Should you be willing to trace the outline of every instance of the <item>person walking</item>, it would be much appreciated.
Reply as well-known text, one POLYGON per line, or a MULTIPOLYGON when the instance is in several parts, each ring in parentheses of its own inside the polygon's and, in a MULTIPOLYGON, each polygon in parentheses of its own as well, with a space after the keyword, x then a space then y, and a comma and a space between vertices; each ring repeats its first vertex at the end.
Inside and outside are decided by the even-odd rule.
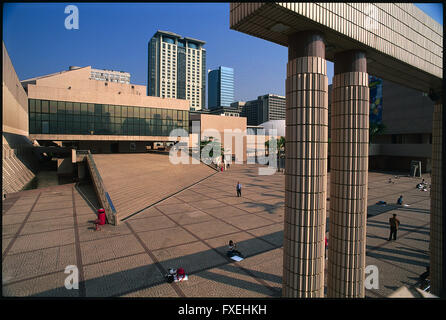
POLYGON ((397 235, 397 231, 399 227, 400 223, 400 222, 396 217, 397 215, 395 214, 394 213, 392 218, 389 218, 390 232, 389 238, 388 240, 389 242, 392 238, 393 235, 393 240, 396 240, 397 235))
POLYGON ((240 182, 237 182, 236 190, 237 192, 237 197, 241 197, 241 193, 242 185, 241 186, 240 182))
POLYGON ((398 206, 399 205, 402 205, 403 203, 403 197, 401 194, 397 201, 398 206))

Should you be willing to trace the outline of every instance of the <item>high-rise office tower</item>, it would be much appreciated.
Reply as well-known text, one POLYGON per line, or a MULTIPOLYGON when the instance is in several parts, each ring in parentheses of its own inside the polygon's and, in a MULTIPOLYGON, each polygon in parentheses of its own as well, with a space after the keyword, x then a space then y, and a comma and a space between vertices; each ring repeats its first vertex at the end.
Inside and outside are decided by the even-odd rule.
POLYGON ((221 66, 214 70, 210 70, 208 73, 208 108, 210 109, 218 107, 229 107, 234 101, 234 70, 235 69, 221 66))
POLYGON ((268 121, 273 120, 281 120, 285 119, 286 111, 286 104, 285 97, 273 94, 264 94, 266 95, 260 96, 255 100, 248 101, 244 103, 240 116, 247 118, 247 124, 256 126, 268 121))
POLYGON ((206 42, 199 40, 181 36, 175 33, 158 30, 151 39, 148 46, 148 95, 169 98, 186 99, 190 101, 190 106, 191 110, 200 110, 205 106, 206 70, 206 51, 203 47, 206 42))

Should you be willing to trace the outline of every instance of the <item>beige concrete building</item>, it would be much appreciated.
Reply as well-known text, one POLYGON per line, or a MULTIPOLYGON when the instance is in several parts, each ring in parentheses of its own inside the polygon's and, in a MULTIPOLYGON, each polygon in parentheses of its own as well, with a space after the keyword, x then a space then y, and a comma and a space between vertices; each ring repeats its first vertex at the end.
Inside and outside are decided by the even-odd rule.
POLYGON ((2 65, 2 76, 3 80, 2 85, 2 94, 3 98, 2 103, 2 116, 3 120, 2 125, 2 131, 5 132, 21 136, 28 136, 28 124, 27 101, 27 95, 25 91, 22 87, 13 66, 5 46, 2 42, 2 54, 3 58, 2 65))
POLYGON ((220 115, 214 115, 199 113, 195 114, 191 114, 191 136, 190 145, 192 146, 198 141, 208 140, 211 136, 216 141, 221 142, 222 146, 225 147, 224 153, 229 156, 237 162, 241 162, 246 163, 247 159, 247 133, 248 135, 247 129, 246 118, 242 117, 235 117, 220 115), (199 127, 199 132, 198 137, 194 136, 194 121, 199 127), (226 132, 226 141, 225 138, 225 130, 226 132), (231 138, 231 142, 227 140, 231 138))
POLYGON ((366 221, 368 165, 368 122, 369 110, 368 73, 380 78, 427 93, 436 103, 433 119, 432 165, 431 256, 432 292, 437 295, 445 290, 444 271, 445 231, 441 197, 444 193, 441 160, 442 133, 439 125, 442 113, 443 39, 442 27, 419 9, 408 3, 230 3, 230 28, 288 47, 286 135, 286 177, 283 276, 283 296, 288 297, 322 297, 324 285, 323 276, 324 265, 323 238, 325 234, 325 204, 327 161, 326 151, 328 115, 327 111, 326 60, 335 61, 335 73, 333 84, 333 108, 331 112, 331 133, 332 139, 330 193, 331 200, 327 290, 327 297, 364 297, 366 221))
POLYGON ((432 133, 434 102, 424 93, 414 89, 403 87, 395 83, 389 81, 383 80, 382 111, 382 122, 385 126, 384 131, 380 134, 374 136, 371 141, 370 164, 370 169, 383 169, 410 172, 410 164, 412 160, 421 161, 421 169, 422 173, 431 172, 432 168, 431 160, 432 156, 432 133))
POLYGON ((10 58, 3 42, 2 43, 2 54, 3 58, 2 63, 2 141, 2 198, 6 193, 15 192, 21 190, 35 175, 36 164, 34 155, 32 153, 32 144, 28 137, 28 105, 27 96, 21 85, 13 66, 10 58))
MULTIPOLYGON (((386 80, 382 80, 382 95, 375 97, 375 101, 380 98, 381 113, 378 122, 384 126, 383 131, 377 134, 372 135, 369 142, 369 170, 383 170, 409 173, 411 166, 411 161, 421 161, 421 173, 431 172, 432 142, 432 122, 434 103, 427 94, 415 89, 405 87, 386 80)), ((332 103, 332 85, 329 85, 329 93, 328 97, 329 109, 329 116, 332 103)), ((330 137, 330 122, 329 124, 329 139, 330 137)), ((369 122, 373 125, 372 117, 369 122)), ((371 92, 369 97, 373 99, 371 92)))
POLYGON ((104 153, 115 152, 143 152, 148 142, 159 141, 169 141, 170 131, 175 128, 184 128, 188 133, 189 121, 189 102, 185 100, 146 96, 146 86, 136 85, 116 82, 102 81, 91 79, 91 66, 63 71, 58 73, 25 80, 21 82, 28 94, 29 102, 29 133, 30 139, 56 141, 68 141, 78 143, 79 149, 90 149, 94 152, 104 153))

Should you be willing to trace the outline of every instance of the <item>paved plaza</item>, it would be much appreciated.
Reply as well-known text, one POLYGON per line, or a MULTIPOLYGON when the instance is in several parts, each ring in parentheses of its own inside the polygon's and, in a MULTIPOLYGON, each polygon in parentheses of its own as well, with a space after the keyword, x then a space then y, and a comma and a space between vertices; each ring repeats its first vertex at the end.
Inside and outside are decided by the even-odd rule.
MULTIPOLYGON (((2 256, 3 260, 3 296, 69 297, 281 297, 284 202, 284 176, 282 172, 271 176, 259 176, 257 165, 233 165, 229 171, 216 173, 167 199, 125 220, 118 226, 105 225, 101 231, 94 231, 92 221, 96 218, 95 211, 97 203, 91 186, 72 184, 56 186, 10 194, 3 202, 2 256), (162 275, 171 267, 183 267, 189 275, 189 281, 167 284, 162 275), (64 285, 68 273, 63 273, 68 265, 78 266, 80 283, 78 290, 67 290, 64 285), (247 258, 240 262, 234 262, 225 256, 229 240, 235 241, 247 258), (242 197, 236 198, 235 186, 238 180, 243 186, 242 197)), ((367 265, 377 265, 379 272, 379 290, 366 290, 366 296, 374 298, 385 297, 402 285, 413 286, 429 262, 429 192, 418 191, 415 186, 422 179, 401 176, 392 183, 387 180, 395 174, 369 172, 367 240, 367 265), (396 241, 387 241, 389 233, 388 218, 396 212, 402 224, 396 241), (394 205, 400 194, 409 207, 399 207, 394 205), (387 206, 375 205, 378 200, 387 201, 387 206)), ((153 190, 157 189, 164 181, 153 181, 153 190)), ((424 175, 425 180, 430 183, 430 176, 424 175)))

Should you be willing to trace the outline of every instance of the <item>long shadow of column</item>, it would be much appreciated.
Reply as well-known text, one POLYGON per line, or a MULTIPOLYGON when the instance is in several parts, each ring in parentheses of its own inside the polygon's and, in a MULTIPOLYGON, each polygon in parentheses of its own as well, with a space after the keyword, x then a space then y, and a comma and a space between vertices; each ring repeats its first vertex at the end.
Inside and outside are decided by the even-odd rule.
MULTIPOLYGON (((137 291, 150 288, 167 282, 154 263, 150 264, 93 278, 84 281, 87 297, 115 297, 125 295, 137 291)), ((246 281, 216 274, 208 269, 225 266, 234 262, 228 258, 224 259, 212 249, 207 250, 159 262, 167 269, 171 267, 177 268, 182 266, 189 276, 196 274, 205 278, 225 284, 234 286, 253 292, 275 296, 276 293, 258 283, 246 281)), ((282 247, 282 242, 275 247, 265 244, 262 248, 259 244, 258 238, 238 242, 238 247, 247 258, 282 247)), ((65 290, 63 279, 59 287, 32 295, 34 297, 66 297, 73 296, 73 290, 65 290)), ((250 270, 257 278, 269 281, 279 282, 279 277, 265 273, 250 270)), ((99 273, 102 268, 110 268, 105 265, 121 259, 119 257, 110 261, 93 265, 83 266, 91 270, 95 268, 99 273)), ((261 238, 283 238, 283 232, 281 231, 262 236, 261 238)), ((232 265, 226 270, 234 272, 244 272, 240 268, 232 265)), ((227 249, 227 246, 217 247, 217 250, 225 254, 227 249)), ((61 280, 67 276, 62 274, 61 280)), ((83 272, 87 276, 88 272, 83 272)))

